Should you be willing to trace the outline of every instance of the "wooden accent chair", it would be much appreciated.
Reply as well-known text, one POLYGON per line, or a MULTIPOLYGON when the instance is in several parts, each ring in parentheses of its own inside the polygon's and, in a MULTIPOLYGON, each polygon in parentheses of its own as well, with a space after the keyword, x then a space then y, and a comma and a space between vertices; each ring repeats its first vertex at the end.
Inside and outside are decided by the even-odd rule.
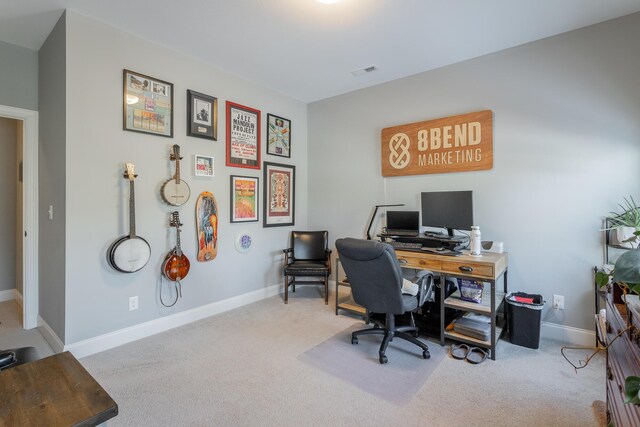
POLYGON ((331 252, 328 248, 328 231, 292 231, 290 243, 290 247, 283 250, 284 254, 284 266, 283 271, 285 279, 284 300, 286 305, 288 302, 288 290, 290 285, 294 293, 296 284, 301 285, 316 285, 323 284, 325 292, 325 304, 328 304, 328 281, 331 270, 330 256, 331 252), (298 277, 321 277, 321 280, 297 280, 298 277))

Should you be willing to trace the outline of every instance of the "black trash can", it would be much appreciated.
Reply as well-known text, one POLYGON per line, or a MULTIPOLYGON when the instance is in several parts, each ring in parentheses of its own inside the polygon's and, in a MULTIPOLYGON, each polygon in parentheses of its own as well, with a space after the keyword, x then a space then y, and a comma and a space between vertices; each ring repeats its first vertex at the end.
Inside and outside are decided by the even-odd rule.
POLYGON ((509 338, 511 343, 522 346, 534 349, 539 349, 541 317, 541 311, 545 303, 543 299, 542 295, 533 294, 529 294, 522 292, 516 292, 506 295, 509 338))

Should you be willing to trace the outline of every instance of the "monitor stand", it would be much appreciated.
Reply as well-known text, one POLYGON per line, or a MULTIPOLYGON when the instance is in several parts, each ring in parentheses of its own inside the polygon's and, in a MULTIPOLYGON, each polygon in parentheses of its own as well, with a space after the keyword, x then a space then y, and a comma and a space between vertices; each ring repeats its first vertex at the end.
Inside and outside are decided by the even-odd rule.
POLYGON ((423 239, 423 245, 429 247, 443 247, 447 249, 454 250, 459 250, 465 247, 469 240, 468 236, 463 235, 453 236, 453 229, 447 229, 448 233, 447 234, 430 232, 425 232, 425 236, 423 239))

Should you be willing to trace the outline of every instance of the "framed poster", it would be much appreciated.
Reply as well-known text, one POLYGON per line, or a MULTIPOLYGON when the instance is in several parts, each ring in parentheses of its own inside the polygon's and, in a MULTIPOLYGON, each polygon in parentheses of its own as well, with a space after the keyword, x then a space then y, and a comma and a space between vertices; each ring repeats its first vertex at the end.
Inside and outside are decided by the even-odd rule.
POLYGON ((195 154, 194 157, 194 172, 195 176, 214 177, 214 158, 210 156, 199 155, 195 154))
POLYGON ((263 178, 264 180, 264 214, 263 227, 287 226, 295 224, 295 166, 268 162, 264 162, 263 178))
POLYGON ((291 121, 287 119, 270 114, 267 115, 267 122, 268 120, 267 129, 268 133, 267 142, 267 154, 290 158, 291 156, 290 148, 291 138, 291 121))
POLYGON ((260 111, 228 101, 226 103, 226 116, 227 148, 226 165, 245 168, 260 169, 260 111))
POLYGON ((192 136, 217 141, 218 113, 218 103, 217 98, 187 89, 187 136, 192 136))
POLYGON ((123 130, 147 133, 167 137, 173 137, 173 84, 151 77, 124 69, 123 74, 123 130))
POLYGON ((259 220, 258 215, 259 204, 258 203, 258 190, 259 178, 246 176, 230 176, 231 214, 230 223, 243 222, 256 222, 259 220))

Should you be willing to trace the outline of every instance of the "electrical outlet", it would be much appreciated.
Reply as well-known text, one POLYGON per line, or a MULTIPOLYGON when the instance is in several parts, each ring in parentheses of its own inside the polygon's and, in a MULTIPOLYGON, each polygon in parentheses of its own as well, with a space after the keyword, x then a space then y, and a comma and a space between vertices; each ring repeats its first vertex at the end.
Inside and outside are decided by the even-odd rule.
POLYGON ((138 308, 138 296, 133 296, 129 298, 129 311, 137 310, 138 308))
POLYGON ((560 295, 553 295, 553 308, 556 309, 564 310, 564 296, 560 295))

